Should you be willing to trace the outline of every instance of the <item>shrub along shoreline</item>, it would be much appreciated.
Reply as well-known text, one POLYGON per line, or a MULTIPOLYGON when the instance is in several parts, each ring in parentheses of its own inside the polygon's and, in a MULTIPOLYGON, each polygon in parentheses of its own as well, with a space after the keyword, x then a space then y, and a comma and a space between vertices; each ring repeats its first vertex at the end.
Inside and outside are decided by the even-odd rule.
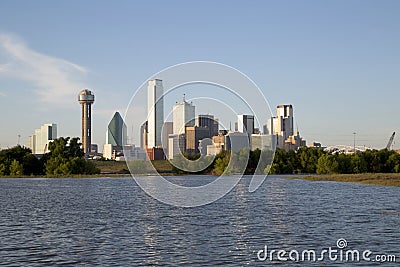
POLYGON ((326 181, 343 182, 358 183, 371 185, 388 186, 393 186, 400 187, 400 174, 394 173, 365 173, 361 174, 331 174, 307 176, 297 176, 291 179, 299 179, 311 181, 326 181))

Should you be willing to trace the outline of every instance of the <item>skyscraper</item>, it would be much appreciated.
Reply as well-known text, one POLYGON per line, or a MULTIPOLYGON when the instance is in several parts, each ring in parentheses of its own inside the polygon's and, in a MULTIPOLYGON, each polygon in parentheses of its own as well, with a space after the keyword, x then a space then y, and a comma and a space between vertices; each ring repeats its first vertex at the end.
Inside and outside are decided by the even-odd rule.
POLYGON ((162 129, 164 121, 163 98, 163 89, 162 80, 157 79, 153 79, 148 81, 148 129, 147 148, 162 147, 162 129))
POLYGON ((91 150, 91 106, 94 102, 94 94, 90 91, 87 89, 83 89, 78 96, 78 100, 82 107, 82 146, 86 157, 87 157, 91 150))
POLYGON ((126 145, 127 132, 127 128, 125 123, 122 118, 119 112, 115 112, 115 113, 113 117, 108 125, 108 127, 106 135, 106 143, 115 146, 123 147, 122 146, 126 145))
POLYGON ((163 126, 163 128, 162 135, 163 133, 162 141, 162 145, 164 149, 165 155, 168 155, 169 143, 169 135, 172 134, 173 134, 173 122, 165 122, 163 126))
POLYGON ((198 115, 198 120, 197 124, 199 127, 203 127, 208 128, 210 132, 209 136, 210 138, 213 136, 218 136, 218 120, 215 120, 213 115, 198 115))
POLYGON ((48 147, 50 142, 56 139, 57 139, 57 125, 55 124, 44 124, 40 128, 35 130, 35 135, 34 133, 31 137, 30 135, 26 145, 32 150, 32 154, 44 154, 50 152, 48 147))
POLYGON ((294 122, 293 109, 292 105, 278 105, 277 108, 277 117, 272 117, 269 121, 267 126, 269 134, 273 135, 273 140, 277 147, 282 148, 286 150, 292 150, 292 149, 296 150, 300 147, 306 145, 306 141, 301 138, 298 129, 295 133, 294 128, 294 122))
POLYGON ((185 133, 185 127, 188 126, 194 126, 195 122, 195 106, 191 103, 186 102, 184 94, 182 102, 176 103, 173 108, 173 133, 176 134, 181 134, 185 133))
POLYGON ((268 133, 276 136, 276 143, 277 147, 282 148, 284 147, 285 140, 294 134, 293 113, 293 109, 292 105, 279 105, 276 110, 277 116, 272 118, 268 123, 267 128, 268 126, 268 133))
POLYGON ((147 148, 148 141, 148 121, 146 121, 141 125, 140 130, 140 148, 144 150, 148 149, 147 148))
POLYGON ((247 133, 249 136, 254 133, 254 116, 252 115, 238 115, 238 132, 245 133, 247 133))

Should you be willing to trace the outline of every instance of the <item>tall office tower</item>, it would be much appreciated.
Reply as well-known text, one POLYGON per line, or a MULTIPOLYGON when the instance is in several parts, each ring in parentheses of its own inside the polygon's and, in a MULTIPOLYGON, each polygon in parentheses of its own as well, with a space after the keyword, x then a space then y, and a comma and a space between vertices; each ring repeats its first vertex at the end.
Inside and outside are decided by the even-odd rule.
POLYGON ((238 132, 245 133, 247 133, 249 136, 254 133, 254 116, 252 115, 238 115, 238 132))
POLYGON ((210 133, 209 137, 211 138, 213 136, 218 136, 218 120, 214 119, 214 116, 212 115, 198 115, 198 121, 197 123, 199 127, 204 127, 209 129, 210 133))
POLYGON ((55 124, 44 124, 40 128, 35 130, 35 134, 29 137, 27 144, 27 147, 31 149, 32 150, 32 154, 44 154, 50 152, 49 148, 48 147, 50 142, 56 139, 57 139, 57 125, 55 124))
POLYGON ((268 129, 268 133, 272 135, 276 135, 276 144, 278 148, 283 148, 285 144, 285 140, 294 135, 293 110, 292 105, 278 105, 277 108, 277 116, 271 118, 267 125, 268 129))
POLYGON ((155 79, 148 81, 148 131, 147 144, 147 148, 161 147, 162 143, 162 129, 164 121, 163 96, 163 89, 162 80, 155 79))
POLYGON ((141 125, 140 130, 140 148, 144 150, 148 149, 147 148, 148 140, 147 142, 148 134, 148 121, 146 121, 141 125))
POLYGON ((199 141, 210 137, 209 134, 209 129, 205 127, 191 126, 186 126, 186 151, 184 152, 191 153, 199 153, 199 141))
POLYGON ((182 102, 176 103, 173 108, 173 133, 176 134, 181 134, 185 133, 185 127, 188 126, 194 126, 195 122, 195 106, 191 103, 186 102, 184 94, 182 102))
POLYGON ((169 135, 172 134, 173 134, 173 122, 165 122, 163 126, 162 135, 162 146, 164 149, 165 155, 168 155, 169 143, 169 135))
POLYGON ((108 127, 106 135, 106 143, 114 146, 118 146, 121 147, 126 145, 127 139, 127 128, 125 123, 119 112, 115 112, 114 116, 113 117, 108 125, 108 127))
POLYGON ((91 106, 94 102, 94 94, 90 91, 87 89, 83 89, 78 96, 78 100, 82 107, 82 146, 86 157, 87 157, 91 150, 91 106))

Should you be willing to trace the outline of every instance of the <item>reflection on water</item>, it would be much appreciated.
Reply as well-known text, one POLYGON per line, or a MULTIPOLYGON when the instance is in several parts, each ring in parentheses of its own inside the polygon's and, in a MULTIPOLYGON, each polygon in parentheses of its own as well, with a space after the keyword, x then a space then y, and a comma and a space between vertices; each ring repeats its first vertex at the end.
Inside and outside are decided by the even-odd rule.
MULTIPOLYGON (((209 266, 226 265, 230 266, 265 265, 269 262, 257 262, 257 251, 267 245, 272 249, 316 249, 334 246, 338 238, 345 238, 352 247, 382 253, 392 253, 400 256, 400 215, 400 188, 370 186, 344 183, 289 180, 273 175, 254 193, 248 193, 249 178, 245 178, 226 196, 214 203, 196 208, 179 208, 165 205, 149 197, 130 178, 74 179, 0 179, 0 265, 28 266, 59 265, 138 266, 173 266, 182 265, 209 266)), ((196 186, 204 184, 204 180, 213 181, 213 177, 190 176, 186 177, 167 177, 177 184, 196 186)), ((314 266, 345 266, 339 263, 326 262, 314 266)), ((364 261, 360 266, 368 266, 364 261)), ((294 266, 287 262, 285 266, 294 266)))

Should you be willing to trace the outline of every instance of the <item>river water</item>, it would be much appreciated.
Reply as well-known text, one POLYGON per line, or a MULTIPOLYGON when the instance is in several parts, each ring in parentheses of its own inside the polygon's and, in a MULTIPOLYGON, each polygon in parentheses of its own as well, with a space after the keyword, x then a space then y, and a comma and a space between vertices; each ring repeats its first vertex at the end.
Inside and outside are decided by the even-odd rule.
MULTIPOLYGON (((131 178, 45 179, 0 179, 0 266, 199 266, 265 266, 278 263, 284 266, 376 266, 375 255, 395 255, 397 263, 386 263, 379 266, 398 266, 400 259, 400 188, 331 182, 315 182, 288 179, 280 176, 270 176, 254 194, 247 191, 249 177, 245 177, 228 195, 211 204, 195 208, 180 208, 166 205, 146 195, 131 178), (369 250, 373 253, 365 260, 347 262, 325 256, 320 262, 314 262, 300 257, 299 262, 280 262, 276 254, 271 258, 262 259, 266 245, 269 253, 273 250, 299 251, 299 255, 305 250, 321 251, 330 247, 338 249, 337 239, 345 239, 348 243, 345 249, 369 250)), ((215 178, 206 176, 167 177, 175 183, 193 186, 205 183, 215 178)))

